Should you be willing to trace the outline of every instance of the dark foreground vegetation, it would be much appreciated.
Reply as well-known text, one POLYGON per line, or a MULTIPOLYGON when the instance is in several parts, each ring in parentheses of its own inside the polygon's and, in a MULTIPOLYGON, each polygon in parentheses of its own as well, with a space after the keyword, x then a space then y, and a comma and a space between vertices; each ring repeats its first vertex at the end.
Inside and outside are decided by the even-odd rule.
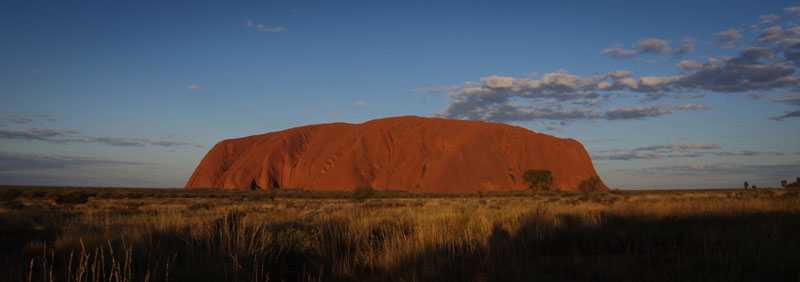
POLYGON ((311 192, 287 189, 251 192, 204 190, 0 187, 0 281, 796 281, 800 280, 800 196, 797 189, 666 191, 621 191, 574 194, 535 191, 488 192, 440 197, 379 190, 354 198, 351 192, 311 192))

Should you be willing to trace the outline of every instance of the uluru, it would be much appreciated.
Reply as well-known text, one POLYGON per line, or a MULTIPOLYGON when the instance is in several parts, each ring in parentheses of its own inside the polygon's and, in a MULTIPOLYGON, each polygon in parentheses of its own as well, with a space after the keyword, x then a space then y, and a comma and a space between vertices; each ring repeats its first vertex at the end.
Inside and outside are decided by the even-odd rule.
MULTIPOLYGON (((221 141, 212 148, 202 160, 186 184, 185 188, 219 188, 244 190, 274 188, 301 188, 307 190, 350 190, 360 186, 370 186, 376 189, 403 190, 424 193, 471 193, 494 190, 519 190, 528 188, 522 179, 524 171, 534 169, 551 170, 553 178, 553 187, 558 190, 575 191, 580 181, 597 175, 590 158, 581 143, 572 139, 563 139, 531 131, 524 128, 500 123, 406 116, 373 120, 359 124, 335 123, 304 126, 271 133, 221 141)), ((603 190, 608 188, 601 183, 603 190)))

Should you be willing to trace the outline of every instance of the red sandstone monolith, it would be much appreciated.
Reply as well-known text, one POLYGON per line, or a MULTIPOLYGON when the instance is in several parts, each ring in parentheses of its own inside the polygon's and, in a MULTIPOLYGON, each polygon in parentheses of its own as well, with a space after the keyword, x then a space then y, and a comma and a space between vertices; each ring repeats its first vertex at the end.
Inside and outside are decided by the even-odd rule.
POLYGON ((562 139, 506 124, 407 116, 374 120, 360 124, 335 123, 305 126, 272 133, 222 141, 214 146, 202 160, 187 183, 186 188, 262 189, 270 187, 299 188, 310 190, 351 190, 359 186, 370 186, 376 189, 406 190, 413 192, 451 193, 474 193, 478 191, 527 189, 521 175, 528 169, 546 169, 552 172, 555 189, 575 191, 580 181, 596 175, 590 157, 580 143, 572 139, 562 139))

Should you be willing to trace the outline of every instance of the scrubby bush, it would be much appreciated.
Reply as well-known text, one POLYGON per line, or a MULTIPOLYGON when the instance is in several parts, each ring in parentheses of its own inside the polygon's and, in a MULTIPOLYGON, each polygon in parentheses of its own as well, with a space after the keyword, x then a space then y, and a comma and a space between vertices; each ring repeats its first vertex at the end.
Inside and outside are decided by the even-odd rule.
POLYGON ((89 195, 83 192, 79 191, 72 191, 58 196, 55 200, 56 203, 61 204, 84 204, 88 202, 89 195))
POLYGON ((535 192, 542 191, 549 191, 552 187, 553 183, 553 179, 551 171, 547 170, 526 170, 523 175, 523 181, 528 184, 529 189, 535 192))
POLYGON ((214 208, 214 204, 207 202, 197 202, 189 204, 188 204, 186 208, 190 211, 207 210, 214 208))
POLYGON ((375 192, 373 188, 368 186, 362 186, 354 189, 353 192, 352 196, 353 200, 357 201, 358 202, 362 202, 373 196, 375 192))
POLYGON ((587 179, 581 181, 578 185, 578 191, 584 193, 600 191, 602 186, 599 176, 592 176, 587 179))
POLYGON ((17 199, 16 199, 9 201, 0 203, 0 207, 1 206, 11 209, 18 210, 24 209, 26 206, 26 205, 17 199))
POLYGON ((14 200, 22 195, 22 192, 16 189, 10 189, 6 190, 0 191, 0 201, 7 202, 14 200))

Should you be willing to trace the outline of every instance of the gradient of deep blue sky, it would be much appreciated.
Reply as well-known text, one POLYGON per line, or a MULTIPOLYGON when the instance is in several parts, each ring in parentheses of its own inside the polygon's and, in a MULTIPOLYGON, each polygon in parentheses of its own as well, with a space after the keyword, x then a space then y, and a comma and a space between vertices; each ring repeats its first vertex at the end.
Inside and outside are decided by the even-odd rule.
MULTIPOLYGON (((778 180, 800 177, 800 118, 790 115, 800 107, 797 65, 788 54, 798 36, 786 31, 798 26, 800 15, 794 1, 559 1, 547 3, 527 2, 401 1, 260 1, 256 2, 154 1, 5 1, 0 4, 0 160, 0 184, 182 187, 203 155, 219 140, 269 132, 315 123, 344 122, 358 123, 377 118, 406 115, 477 119, 507 123, 582 142, 592 156, 598 173, 609 186, 627 189, 739 187, 744 179, 760 186, 778 186, 778 180), (684 60, 702 63, 739 57, 748 46, 770 50, 770 57, 761 57, 759 65, 777 64, 792 70, 780 83, 720 91, 681 83, 648 93, 625 88, 600 92, 599 104, 583 104, 569 97, 552 102, 546 97, 495 87, 488 78, 494 76, 522 81, 567 74, 585 79, 617 70, 632 71, 631 78, 687 75, 698 69, 682 70, 675 66, 684 60), (459 99, 472 99, 469 88, 492 90, 491 95, 511 95, 513 104, 527 107, 527 116, 498 112, 496 100, 486 98, 470 109, 454 110, 459 99), (634 44, 647 39, 665 40, 673 52, 640 52, 625 58, 612 58, 611 47, 635 52, 634 44), (578 118, 542 117, 535 114, 546 101, 551 109, 591 109, 593 114, 578 118), (783 32, 773 41, 757 40, 765 29, 778 25, 783 32), (733 29, 742 36, 733 42, 726 41, 722 32, 733 29), (691 37, 693 52, 673 54, 691 37), (609 115, 616 110, 628 110, 621 117, 609 115), (647 94, 659 94, 658 99, 644 99, 647 94)), ((591 90, 573 89, 585 95, 591 90)))

